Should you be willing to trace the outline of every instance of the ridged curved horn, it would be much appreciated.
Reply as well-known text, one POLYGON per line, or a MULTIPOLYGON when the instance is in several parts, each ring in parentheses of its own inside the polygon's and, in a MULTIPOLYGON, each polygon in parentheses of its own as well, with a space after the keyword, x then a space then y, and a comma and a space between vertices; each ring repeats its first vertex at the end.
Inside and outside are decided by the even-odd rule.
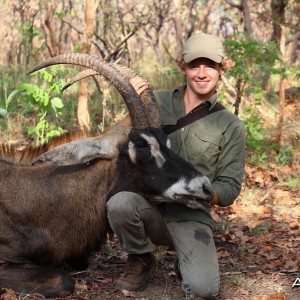
MULTIPOLYGON (((161 127, 160 112, 159 107, 156 100, 153 92, 151 88, 147 88, 140 96, 142 100, 146 107, 146 111, 147 111, 151 126, 152 127, 159 128, 161 127)), ((128 81, 137 76, 139 76, 136 72, 129 68, 122 65, 117 64, 113 63, 113 66, 128 79, 128 81)))
POLYGON ((104 76, 109 80, 122 96, 126 104, 132 121, 133 127, 142 129, 151 126, 143 102, 132 86, 124 76, 119 72, 117 70, 112 64, 93 56, 87 54, 81 53, 67 53, 50 58, 39 64, 31 70, 28 74, 32 73, 43 68, 53 65, 62 64, 68 64, 81 66, 89 68, 104 76))
MULTIPOLYGON (((147 111, 150 122, 151 127, 159 128, 161 126, 160 115, 159 107, 157 103, 154 95, 152 89, 148 88, 140 95, 142 100, 146 107, 146 111, 147 111)), ((71 85, 80 80, 88 77, 98 75, 98 73, 93 70, 88 69, 82 71, 75 76, 64 86, 62 90, 66 89, 71 85)), ((112 66, 116 68, 128 81, 133 78, 137 76, 139 76, 136 72, 132 70, 127 67, 117 64, 113 63, 112 66)))
POLYGON ((63 86, 62 91, 66 90, 68 88, 75 83, 79 81, 88 77, 94 76, 97 75, 102 75, 97 72, 91 69, 85 69, 77 74, 73 77, 63 86))

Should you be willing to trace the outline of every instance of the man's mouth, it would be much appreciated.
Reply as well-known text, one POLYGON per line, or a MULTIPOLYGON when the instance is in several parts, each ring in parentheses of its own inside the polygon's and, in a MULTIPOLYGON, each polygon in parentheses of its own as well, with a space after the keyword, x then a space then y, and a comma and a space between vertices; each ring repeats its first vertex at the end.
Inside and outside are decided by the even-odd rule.
POLYGON ((196 84, 200 85, 204 85, 210 82, 208 81, 196 81, 196 84))

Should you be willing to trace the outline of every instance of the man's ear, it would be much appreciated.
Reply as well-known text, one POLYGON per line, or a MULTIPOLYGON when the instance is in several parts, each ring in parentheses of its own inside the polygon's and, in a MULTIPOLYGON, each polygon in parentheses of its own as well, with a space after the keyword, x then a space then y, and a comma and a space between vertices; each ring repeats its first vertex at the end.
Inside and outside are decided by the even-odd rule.
POLYGON ((186 66, 185 65, 181 65, 180 68, 181 73, 184 75, 186 75, 186 69, 185 71, 186 66))

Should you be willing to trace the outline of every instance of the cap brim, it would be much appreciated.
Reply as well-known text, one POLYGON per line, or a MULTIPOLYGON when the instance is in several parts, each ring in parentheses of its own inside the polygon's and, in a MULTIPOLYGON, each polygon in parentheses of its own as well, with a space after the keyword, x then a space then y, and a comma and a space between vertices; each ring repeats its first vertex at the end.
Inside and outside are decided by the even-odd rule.
POLYGON ((198 58, 207 58, 212 60, 217 63, 221 63, 223 58, 222 56, 212 53, 211 53, 204 51, 201 52, 197 51, 198 52, 183 53, 183 59, 185 63, 188 63, 198 58))

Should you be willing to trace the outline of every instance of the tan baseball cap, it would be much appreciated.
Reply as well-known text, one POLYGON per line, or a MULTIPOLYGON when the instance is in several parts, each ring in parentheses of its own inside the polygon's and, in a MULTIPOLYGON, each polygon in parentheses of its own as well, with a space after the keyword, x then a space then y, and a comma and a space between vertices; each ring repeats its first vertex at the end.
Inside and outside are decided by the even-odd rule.
POLYGON ((203 33, 199 33, 201 34, 194 35, 187 39, 184 45, 182 54, 184 62, 188 63, 195 59, 203 57, 208 58, 220 64, 224 56, 224 48, 222 43, 219 38, 213 35, 203 33))

